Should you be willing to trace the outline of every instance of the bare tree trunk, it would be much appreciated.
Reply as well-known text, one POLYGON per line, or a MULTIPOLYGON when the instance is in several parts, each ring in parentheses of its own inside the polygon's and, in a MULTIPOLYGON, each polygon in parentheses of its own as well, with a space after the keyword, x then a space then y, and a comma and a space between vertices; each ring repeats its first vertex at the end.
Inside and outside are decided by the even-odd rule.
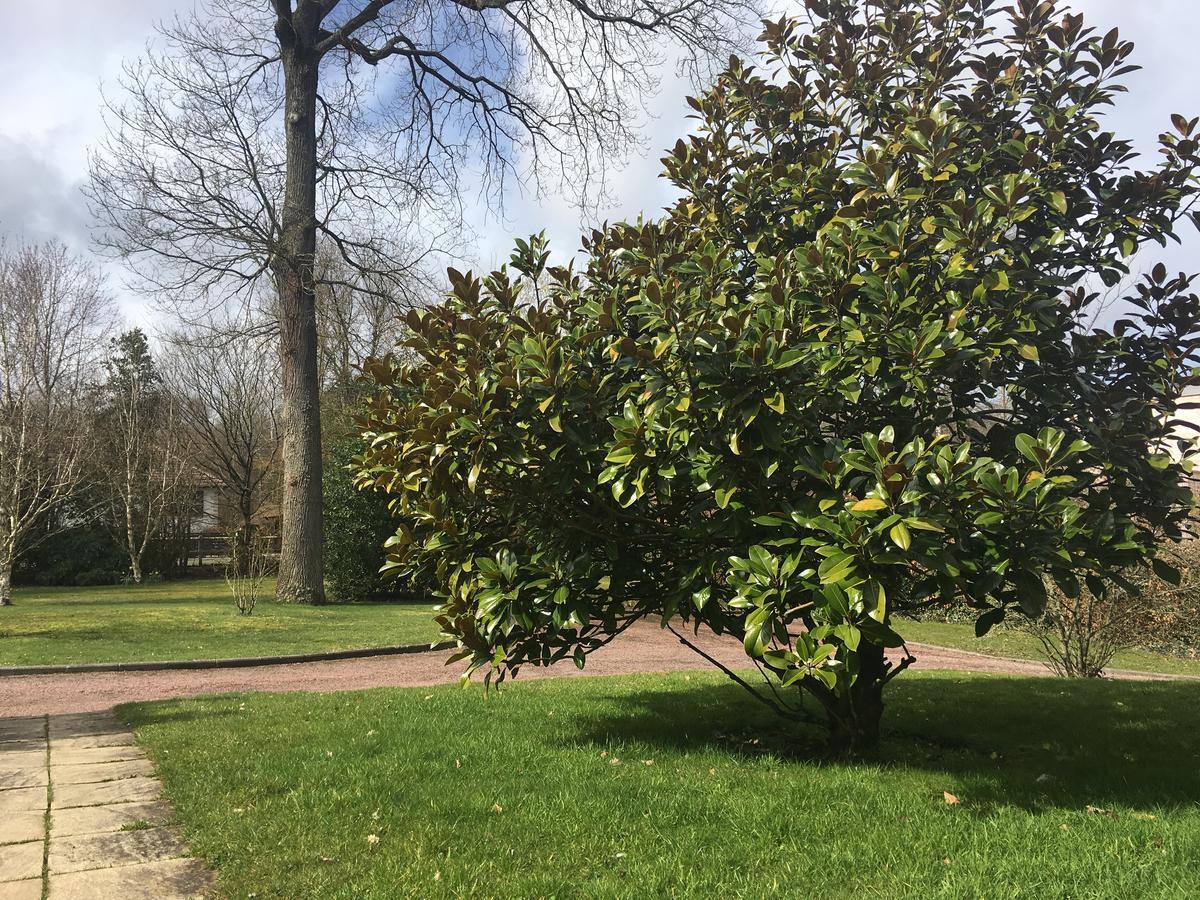
POLYGON ((12 605, 12 590, 11 585, 14 562, 13 555, 6 549, 0 549, 0 607, 8 607, 12 605))
POLYGON ((285 82, 286 149, 287 167, 281 223, 281 252, 273 264, 279 297, 280 347, 282 366, 282 423, 283 479, 281 511, 281 542, 277 599, 285 602, 324 603, 322 528, 322 471, 314 273, 316 242, 316 105, 319 59, 313 47, 318 25, 299 10, 313 11, 313 3, 299 8, 289 25, 281 22, 276 28, 282 51, 285 82))

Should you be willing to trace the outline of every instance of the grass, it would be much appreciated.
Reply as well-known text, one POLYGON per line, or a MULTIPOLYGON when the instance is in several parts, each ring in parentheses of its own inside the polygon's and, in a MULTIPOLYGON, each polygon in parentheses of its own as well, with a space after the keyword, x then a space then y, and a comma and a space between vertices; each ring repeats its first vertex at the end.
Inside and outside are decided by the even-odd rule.
POLYGON ((0 609, 0 666, 238 657, 301 653, 435 641, 437 632, 429 605, 385 603, 333 604, 320 607, 280 604, 273 601, 274 583, 268 583, 253 616, 239 617, 223 579, 170 582, 151 585, 76 588, 21 588, 14 591, 14 606, 0 609))
MULTIPOLYGON (((1046 656, 1038 640, 1033 634, 1019 628, 995 628, 982 638, 976 638, 973 624, 920 621, 905 621, 896 623, 897 630, 908 640, 1003 657, 1044 660, 1046 656)), ((1118 651, 1111 664, 1111 668, 1179 675, 1200 676, 1200 660, 1166 655, 1138 649, 1118 651)))
POLYGON ((491 696, 455 688, 392 689, 325 695, 239 695, 132 705, 121 709, 155 760, 192 849, 214 866, 232 898, 556 897, 958 897, 1183 898, 1200 894, 1200 686, 1188 683, 1114 683, 908 673, 891 688, 885 752, 879 761, 858 765, 780 753, 774 724, 740 690, 717 676, 679 674, 518 682, 491 696))

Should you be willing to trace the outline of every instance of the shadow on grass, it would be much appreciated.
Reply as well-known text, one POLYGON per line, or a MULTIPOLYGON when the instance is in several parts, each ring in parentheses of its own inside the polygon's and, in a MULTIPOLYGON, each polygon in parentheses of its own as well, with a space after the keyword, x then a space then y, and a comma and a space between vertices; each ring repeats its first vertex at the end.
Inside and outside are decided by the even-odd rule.
POLYGON ((1200 803, 1200 685, 1193 683, 1143 683, 1025 678, 988 678, 942 675, 897 682, 889 692, 882 746, 876 758, 857 763, 831 758, 823 751, 823 731, 818 725, 790 729, 732 684, 623 693, 599 713, 579 717, 579 728, 568 741, 600 745, 625 740, 678 750, 716 749, 742 756, 772 756, 789 765, 861 765, 875 771, 899 767, 947 774, 971 801, 971 809, 983 813, 1000 806, 1016 806, 1032 811, 1054 808, 1080 809, 1116 804, 1138 809, 1183 807, 1200 803))

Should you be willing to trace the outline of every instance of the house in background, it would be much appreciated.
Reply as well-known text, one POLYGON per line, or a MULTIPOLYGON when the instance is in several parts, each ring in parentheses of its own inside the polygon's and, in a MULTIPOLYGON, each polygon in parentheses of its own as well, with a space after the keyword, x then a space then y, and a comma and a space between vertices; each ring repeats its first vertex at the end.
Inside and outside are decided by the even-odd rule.
POLYGON ((190 531, 192 535, 207 534, 216 534, 221 532, 220 512, 221 514, 220 489, 214 485, 197 486, 193 508, 195 511, 190 523, 190 531))

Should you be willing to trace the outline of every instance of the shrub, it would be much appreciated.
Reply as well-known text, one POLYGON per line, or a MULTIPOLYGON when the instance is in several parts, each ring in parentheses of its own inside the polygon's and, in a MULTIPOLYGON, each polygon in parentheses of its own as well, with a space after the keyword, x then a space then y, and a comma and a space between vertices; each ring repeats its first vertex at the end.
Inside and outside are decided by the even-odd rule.
POLYGON ((129 561, 120 546, 114 542, 106 531, 97 525, 82 524, 54 531, 31 547, 20 559, 14 574, 15 583, 30 583, 41 586, 117 584, 129 561))
POLYGON ((1152 650, 1194 658, 1200 650, 1200 541, 1192 539, 1166 546, 1160 555, 1172 564, 1168 567, 1138 566, 1125 573, 1121 584, 1093 585, 1100 593, 1085 587, 1074 598, 1053 587, 1044 616, 1032 621, 1029 627, 1039 639, 1056 674, 1068 677, 1100 677, 1118 650, 1139 646, 1152 650))
POLYGON ((325 559, 325 577, 331 599, 348 602, 375 599, 397 599, 407 595, 405 583, 394 577, 385 579, 379 572, 385 563, 385 543, 395 530, 388 508, 389 498, 382 492, 356 489, 350 469, 359 448, 359 441, 343 439, 329 445, 323 478, 325 559))
POLYGON ((252 615, 261 596, 265 580, 273 571, 272 559, 269 553, 269 538, 258 531, 248 534, 237 534, 232 537, 229 558, 225 572, 225 579, 239 614, 243 616, 252 615))
POLYGON ((1140 244, 1166 241, 1195 196, 1196 122, 1177 117, 1154 170, 1132 170, 1129 144, 1100 129, 1096 115, 1117 96, 1132 45, 1056 15, 1053 3, 1020 2, 1011 12, 984 0, 809 0, 810 22, 766 23, 762 70, 735 59, 709 92, 693 102, 701 128, 666 157, 666 172, 683 195, 660 220, 606 226, 584 240, 582 267, 549 267, 544 241, 519 242, 510 264, 482 279, 452 271, 445 305, 409 314, 411 361, 377 360, 367 368, 381 388, 370 408, 361 483, 394 492, 400 517, 389 565, 436 579, 442 601, 440 624, 487 680, 571 657, 578 663, 643 616, 660 621, 690 645, 680 622, 738 636, 767 689, 726 671, 783 716, 806 717, 805 696, 817 702, 838 749, 867 750, 878 740, 884 686, 910 662, 884 653, 903 644, 892 617, 931 602, 972 607, 981 634, 1013 610, 1042 615, 1046 578, 1070 596, 1154 557, 1158 533, 1176 539, 1190 504, 1167 424, 1195 366, 1200 300, 1159 264, 1126 299, 1131 311, 1110 331, 1089 329, 1095 277, 1116 285, 1140 244))

